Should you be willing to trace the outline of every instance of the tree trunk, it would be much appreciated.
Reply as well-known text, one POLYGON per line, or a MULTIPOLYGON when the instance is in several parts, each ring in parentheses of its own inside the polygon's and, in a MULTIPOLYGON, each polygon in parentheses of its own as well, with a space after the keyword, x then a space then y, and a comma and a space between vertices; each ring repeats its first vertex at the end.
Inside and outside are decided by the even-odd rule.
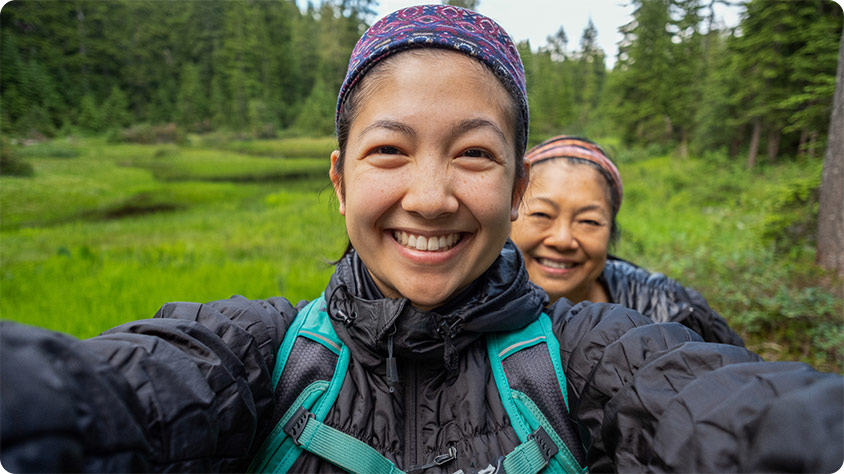
POLYGON ((780 130, 776 129, 771 129, 768 135, 767 146, 768 158, 770 162, 775 162, 777 158, 781 135, 780 130))
POLYGON ((818 142, 818 131, 812 131, 809 135, 808 154, 809 158, 815 158, 817 154, 815 154, 818 142))
POLYGON ((761 119, 755 118, 753 124, 753 128, 751 141, 750 148, 748 155, 747 165, 748 169, 752 169, 755 165, 756 160, 758 152, 759 143, 761 134, 761 119))
POLYGON ((86 39, 85 16, 81 5, 78 5, 76 10, 77 26, 77 31, 79 42, 78 53, 81 60, 81 73, 83 89, 87 94, 90 90, 88 76, 88 70, 87 65, 88 61, 86 57, 87 52, 86 47, 86 39))
POLYGON ((837 70, 836 84, 828 135, 827 148, 824 162, 820 189, 818 223, 817 256, 818 263, 844 277, 844 33, 842 33, 837 70))
POLYGON ((678 152, 679 156, 684 159, 688 158, 689 153, 688 152, 688 135, 685 127, 681 129, 681 139, 678 152))
POLYGON ((802 158, 806 156, 808 147, 808 133, 805 129, 801 129, 801 132, 799 140, 798 149, 798 158, 802 158))

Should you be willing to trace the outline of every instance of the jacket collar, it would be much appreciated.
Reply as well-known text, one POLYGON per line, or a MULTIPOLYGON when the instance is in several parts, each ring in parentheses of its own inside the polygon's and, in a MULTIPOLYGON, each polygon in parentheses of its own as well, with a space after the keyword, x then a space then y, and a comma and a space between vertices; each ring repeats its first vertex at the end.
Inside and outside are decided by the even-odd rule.
POLYGON ((443 360, 447 368, 455 369, 458 352, 488 332, 509 331, 523 327, 537 318, 549 299, 545 292, 530 282, 521 255, 509 239, 499 256, 488 270, 471 285, 439 307, 429 311, 417 309, 405 298, 385 298, 376 287, 359 256, 352 250, 339 262, 326 290, 327 308, 335 330, 342 341, 349 346, 355 358, 366 366, 375 367, 383 363, 387 353, 387 341, 391 336, 395 354, 402 357, 412 357, 419 360, 443 360))

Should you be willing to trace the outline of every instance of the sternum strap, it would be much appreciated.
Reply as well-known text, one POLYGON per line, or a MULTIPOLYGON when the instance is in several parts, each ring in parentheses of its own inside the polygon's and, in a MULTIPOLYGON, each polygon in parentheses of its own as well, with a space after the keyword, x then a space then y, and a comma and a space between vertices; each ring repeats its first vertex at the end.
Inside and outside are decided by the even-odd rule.
POLYGON ((313 415, 301 407, 285 426, 284 430, 301 448, 326 460, 349 472, 379 474, 405 474, 395 464, 366 443, 327 425, 315 419, 313 415))

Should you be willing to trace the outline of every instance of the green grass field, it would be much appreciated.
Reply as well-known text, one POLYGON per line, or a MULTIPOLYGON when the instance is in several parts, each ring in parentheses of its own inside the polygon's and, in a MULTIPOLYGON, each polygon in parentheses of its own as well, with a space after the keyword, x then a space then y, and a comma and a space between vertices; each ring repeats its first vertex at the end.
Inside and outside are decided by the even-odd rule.
MULTIPOLYGON (((36 170, 33 177, 0 176, 0 317, 89 337, 128 320, 152 316, 164 301, 208 301, 240 294, 252 299, 282 295, 294 302, 315 297, 324 287, 333 269, 329 261, 340 256, 346 241, 341 217, 326 175, 331 139, 292 139, 221 142, 194 136, 186 146, 113 144, 101 139, 64 140, 13 149, 36 170)), ((793 162, 746 171, 738 164, 716 157, 682 160, 663 156, 630 158, 619 158, 626 191, 619 219, 623 232, 616 254, 696 288, 744 336, 750 347, 770 359, 802 359, 823 370, 843 371, 844 324, 840 281, 815 267, 812 237, 821 167, 819 162, 793 162)))

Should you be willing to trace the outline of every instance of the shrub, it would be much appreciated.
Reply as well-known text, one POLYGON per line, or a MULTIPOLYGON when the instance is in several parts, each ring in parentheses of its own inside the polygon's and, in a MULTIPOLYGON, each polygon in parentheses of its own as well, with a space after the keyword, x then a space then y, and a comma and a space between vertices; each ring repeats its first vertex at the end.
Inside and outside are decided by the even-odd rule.
POLYGON ((34 176, 34 170, 31 164, 25 161, 13 150, 11 146, 5 138, 0 139, 0 175, 27 176, 34 176))
POLYGON ((27 146, 20 149, 16 152, 21 156, 26 157, 64 158, 72 158, 79 157, 80 153, 78 149, 72 146, 68 146, 54 141, 39 143, 27 146))
POLYGON ((115 141, 145 144, 149 144, 172 143, 181 144, 186 142, 186 135, 184 131, 174 123, 159 125, 139 124, 120 131, 116 137, 111 137, 117 140, 115 141))

